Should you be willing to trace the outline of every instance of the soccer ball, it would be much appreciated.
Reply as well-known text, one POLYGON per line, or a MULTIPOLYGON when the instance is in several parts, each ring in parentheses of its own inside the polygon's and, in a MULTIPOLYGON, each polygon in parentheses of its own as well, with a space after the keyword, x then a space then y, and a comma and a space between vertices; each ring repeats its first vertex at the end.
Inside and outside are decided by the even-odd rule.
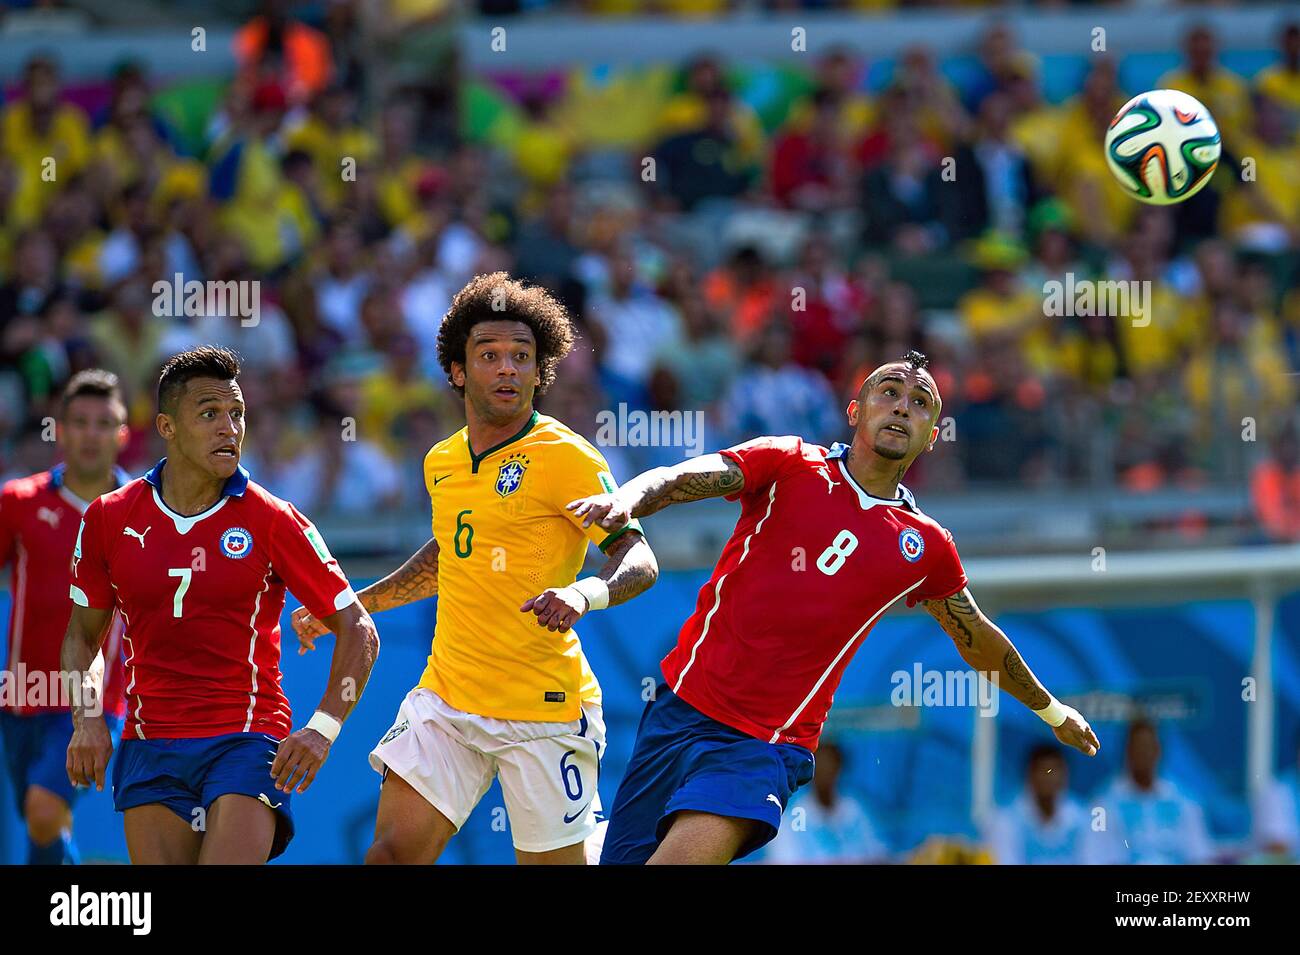
POLYGON ((1132 197, 1149 204, 1169 205, 1183 201, 1201 190, 1208 182, 1218 163, 1221 152, 1221 140, 1217 125, 1207 108, 1193 97, 1178 90, 1161 89, 1139 94, 1124 104, 1111 122, 1105 138, 1105 157, 1110 170, 1122 186, 1132 197))

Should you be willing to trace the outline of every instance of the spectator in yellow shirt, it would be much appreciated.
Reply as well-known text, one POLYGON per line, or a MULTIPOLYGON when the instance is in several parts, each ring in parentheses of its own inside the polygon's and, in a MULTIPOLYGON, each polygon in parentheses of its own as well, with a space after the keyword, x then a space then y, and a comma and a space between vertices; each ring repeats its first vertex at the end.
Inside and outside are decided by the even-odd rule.
POLYGON ((1258 96, 1256 100, 1253 129, 1241 141, 1236 151, 1241 158, 1251 160, 1252 179, 1246 180, 1240 175, 1227 175, 1223 180, 1228 186, 1221 211, 1220 227, 1223 233, 1241 244, 1263 252, 1282 253, 1300 243, 1300 145, 1294 132, 1288 129, 1282 108, 1267 96, 1258 96))
POLYGON ((1112 60, 1098 60, 1085 78, 1082 93, 1063 104, 1057 135, 1057 151, 1050 163, 1048 180, 1068 206, 1084 240, 1099 245, 1111 244, 1120 238, 1132 223, 1139 206, 1117 183, 1106 164, 1102 145, 1106 130, 1124 98, 1118 87, 1116 67, 1112 60))
POLYGON ((1219 127, 1225 144, 1233 143, 1249 129, 1251 108, 1247 85, 1241 77, 1219 66, 1216 38, 1208 26, 1196 25, 1185 36, 1185 66, 1165 74, 1158 81, 1157 87, 1180 90, 1196 98, 1210 110, 1219 127))
POLYGON ((1276 343, 1276 334, 1265 323, 1230 299, 1221 299, 1214 307, 1212 337, 1197 349, 1186 366, 1184 380, 1187 396, 1199 417, 1203 436, 1212 438, 1216 432, 1240 430, 1243 416, 1250 416, 1260 420, 1277 420, 1291 411, 1295 396, 1294 380, 1284 357, 1276 343))
POLYGON ((391 337, 388 342, 383 366, 365 377, 361 384, 361 402, 360 423, 365 434, 394 456, 398 456, 409 443, 410 418, 417 412, 434 413, 444 425, 454 426, 455 413, 446 388, 420 372, 420 345, 414 336, 404 332, 391 337))
POLYGON ((33 222, 38 219, 59 185, 82 170, 91 156, 89 124, 84 112, 73 104, 59 103, 60 85, 58 70, 52 59, 36 55, 25 65, 22 82, 23 98, 9 104, 0 113, 0 149, 12 159, 19 186, 11 204, 19 222, 33 222))
POLYGON ((807 133, 814 124, 817 110, 814 101, 816 93, 824 90, 836 103, 836 128, 839 135, 848 141, 856 141, 866 134, 875 120, 875 109, 871 96, 859 87, 866 67, 852 50, 842 47, 835 47, 816 62, 813 88, 808 93, 792 104, 782 130, 788 133, 807 133))
POLYGON ((386 224, 391 228, 402 226, 417 215, 419 203, 417 193, 418 184, 434 166, 428 161, 413 155, 415 112, 412 104, 404 100, 396 99, 384 105, 379 118, 379 147, 376 167, 378 202, 386 224))
POLYGON ((214 199, 224 203, 219 215, 219 224, 238 238, 250 263, 259 271, 269 271, 282 264, 297 251, 292 242, 286 241, 286 225, 293 225, 293 213, 284 206, 285 182, 281 169, 279 131, 287 105, 285 91, 274 83, 264 83, 253 92, 248 115, 239 117, 233 138, 217 156, 211 175, 211 192, 214 199))
POLYGON ((747 166, 763 161, 764 135, 760 121, 752 107, 731 94, 721 62, 705 53, 686 65, 684 90, 671 98, 665 106, 660 117, 660 134, 666 138, 681 133, 700 131, 710 124, 711 102, 723 96, 728 100, 727 129, 737 148, 738 160, 747 166))
POLYGON ((1027 258, 1025 250, 1016 241, 991 232, 976 242, 972 248, 971 259, 983 272, 980 285, 963 295, 957 305, 957 312, 968 335, 977 343, 987 340, 1012 344, 1035 372, 1047 371, 1052 363, 1049 353, 1052 334, 1050 323, 1058 319, 1045 317, 1043 289, 1029 287, 1021 280, 1020 272, 1027 258))
POLYGON ((1255 78, 1255 90, 1281 105, 1291 116, 1293 124, 1300 123, 1300 23, 1292 22, 1283 27, 1280 40, 1281 61, 1262 70, 1255 78))
POLYGON ((343 193, 355 179, 356 167, 370 162, 377 153, 377 144, 372 134, 355 122, 355 94, 341 85, 332 85, 315 96, 310 113, 302 122, 287 132, 285 139, 287 148, 304 150, 312 159, 327 209, 332 210, 341 201, 343 193), (345 180, 345 173, 352 178, 345 180))
POLYGON ((578 150, 579 144, 558 114, 555 103, 549 101, 541 90, 532 90, 526 97, 523 104, 523 119, 507 147, 516 170, 530 187, 530 192, 523 200, 524 207, 529 211, 540 208, 546 192, 566 177, 571 162, 578 150))

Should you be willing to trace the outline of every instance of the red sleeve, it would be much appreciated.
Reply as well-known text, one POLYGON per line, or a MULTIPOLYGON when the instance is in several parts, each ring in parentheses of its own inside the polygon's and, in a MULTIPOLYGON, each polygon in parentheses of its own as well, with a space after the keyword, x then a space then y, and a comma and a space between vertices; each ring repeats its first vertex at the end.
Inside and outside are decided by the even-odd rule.
POLYGON ((906 603, 910 608, 920 601, 945 599, 959 592, 967 586, 968 580, 956 548, 952 534, 946 528, 940 528, 942 536, 937 542, 932 540, 926 546, 934 548, 934 555, 923 584, 906 597, 906 603))
POLYGON ((97 498, 88 507, 83 515, 73 553, 70 598, 79 606, 97 609, 112 609, 116 603, 109 573, 107 549, 105 545, 105 517, 102 501, 97 498))
POLYGON ((786 135, 777 140, 773 148, 770 171, 771 190, 774 196, 782 203, 788 202, 791 193, 801 185, 802 161, 802 144, 797 137, 786 135))
POLYGON ((323 619, 349 606, 356 600, 356 596, 340 566, 330 553, 317 528, 291 504, 285 502, 274 518, 270 544, 272 568, 286 584, 290 592, 317 618, 323 619))
POLYGON ((6 485, 0 492, 0 567, 6 566, 14 557, 17 520, 16 499, 10 492, 10 486, 6 485))
POLYGON ((783 469, 794 461, 801 460, 803 455, 803 439, 797 436, 762 436, 723 450, 719 453, 737 463, 744 477, 745 485, 742 491, 725 497, 731 501, 738 500, 742 494, 755 494, 768 487, 773 481, 782 476, 783 469))

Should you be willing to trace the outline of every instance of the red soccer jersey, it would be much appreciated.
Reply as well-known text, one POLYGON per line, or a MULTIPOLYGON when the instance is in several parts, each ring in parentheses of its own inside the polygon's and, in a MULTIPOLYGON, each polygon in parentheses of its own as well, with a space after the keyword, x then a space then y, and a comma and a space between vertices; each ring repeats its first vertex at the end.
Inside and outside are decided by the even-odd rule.
POLYGON ((125 735, 141 739, 202 738, 237 732, 261 732, 281 739, 291 731, 290 705, 281 688, 279 622, 288 588, 315 616, 323 618, 352 604, 356 595, 314 526, 291 505, 250 481, 242 467, 226 482, 221 499, 205 512, 187 517, 173 512, 160 497, 164 458, 147 475, 97 500, 85 512, 74 553, 71 598, 81 606, 119 609, 126 620, 127 721, 125 735))
MULTIPOLYGON (((0 566, 11 564, 11 605, 6 669, 13 684, 11 693, 0 694, 0 706, 17 715, 31 715, 67 709, 59 704, 65 691, 59 681, 61 648, 69 619, 68 590, 71 577, 71 561, 79 523, 87 504, 63 485, 64 465, 59 465, 49 471, 8 482, 0 490, 0 566)), ((103 646, 105 663, 104 710, 107 715, 121 716, 124 711, 124 684, 120 618, 115 619, 103 646)), ((119 486, 131 478, 121 470, 116 473, 119 486)))
POLYGON ((672 691, 707 716, 757 738, 815 748, 843 671, 877 619, 901 597, 911 606, 922 600, 945 598, 965 588, 967 580, 950 533, 918 510, 910 492, 900 485, 898 499, 875 498, 855 483, 843 461, 848 447, 837 443, 831 450, 791 437, 762 437, 721 452, 738 464, 745 478, 744 491, 729 498, 743 502, 739 521, 675 646, 661 664, 672 691))

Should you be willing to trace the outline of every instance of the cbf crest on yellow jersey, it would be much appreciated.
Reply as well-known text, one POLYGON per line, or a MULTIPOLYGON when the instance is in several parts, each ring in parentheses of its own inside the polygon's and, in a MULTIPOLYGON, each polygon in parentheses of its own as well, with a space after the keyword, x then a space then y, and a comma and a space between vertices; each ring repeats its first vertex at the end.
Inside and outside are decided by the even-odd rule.
POLYGON ((584 528, 564 506, 576 498, 615 490, 616 485, 604 457, 588 441, 557 420, 535 412, 520 433, 477 456, 471 452, 466 428, 434 446, 424 460, 425 482, 431 498, 433 535, 439 546, 437 623, 429 661, 420 683, 462 711, 500 719, 536 721, 569 721, 579 719, 582 701, 600 703, 600 687, 583 654, 576 631, 556 633, 538 625, 533 613, 520 613, 522 603, 548 589, 573 583, 584 562, 588 539, 604 549, 616 538, 598 526, 584 528))

